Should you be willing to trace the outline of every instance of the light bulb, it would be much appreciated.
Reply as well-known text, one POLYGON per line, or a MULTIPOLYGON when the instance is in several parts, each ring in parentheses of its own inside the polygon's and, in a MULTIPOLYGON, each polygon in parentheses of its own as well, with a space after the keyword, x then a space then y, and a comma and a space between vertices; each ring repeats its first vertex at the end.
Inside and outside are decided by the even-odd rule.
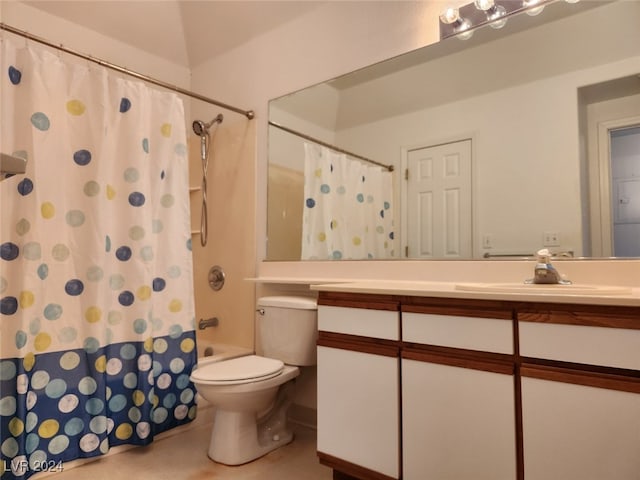
POLYGON ((506 14, 506 10, 503 5, 493 7, 491 11, 487 13, 487 18, 490 23, 490 26, 495 29, 499 29, 505 26, 507 19, 506 14))
POLYGON ((490 10, 495 4, 494 0, 475 0, 474 3, 475 7, 479 10, 486 11, 490 10))
POLYGON ((472 37, 473 33, 473 29, 471 28, 471 24, 467 19, 462 19, 459 24, 456 28, 456 37, 462 40, 466 40, 472 37))
POLYGON ((540 0, 523 0, 523 8, 527 8, 526 13, 530 16, 535 16, 541 13, 544 9, 544 5, 538 5, 539 1, 540 0))
POLYGON ((572 3, 570 4, 577 3, 581 0, 565 0, 567 4, 568 3, 572 3))
POLYGON ((447 24, 452 24, 460 20, 459 9, 452 7, 448 7, 440 14, 439 18, 442 23, 447 24))

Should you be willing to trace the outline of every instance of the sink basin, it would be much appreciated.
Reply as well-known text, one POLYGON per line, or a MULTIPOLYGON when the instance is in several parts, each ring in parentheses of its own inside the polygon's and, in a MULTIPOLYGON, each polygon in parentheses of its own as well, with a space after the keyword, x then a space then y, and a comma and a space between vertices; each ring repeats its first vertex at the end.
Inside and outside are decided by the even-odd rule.
POLYGON ((589 285, 584 285, 536 284, 513 283, 460 283, 455 285, 455 290, 474 292, 515 293, 527 294, 562 295, 590 295, 597 296, 620 295, 631 295, 633 290, 629 287, 589 285))

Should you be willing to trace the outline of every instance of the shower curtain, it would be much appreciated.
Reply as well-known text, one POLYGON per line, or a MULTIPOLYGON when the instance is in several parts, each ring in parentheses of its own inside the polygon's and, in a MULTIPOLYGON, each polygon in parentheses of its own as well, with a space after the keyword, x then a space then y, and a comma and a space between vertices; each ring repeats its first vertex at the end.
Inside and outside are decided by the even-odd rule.
POLYGON ((392 192, 392 174, 378 166, 371 166, 319 145, 305 142, 305 173, 302 245, 302 260, 379 259, 390 258, 394 256, 393 212, 391 208, 392 192))
POLYGON ((27 159, 27 173, 0 182, 0 443, 2 480, 27 478, 41 470, 60 470, 68 460, 105 454, 112 446, 124 444, 146 445, 159 433, 190 421, 195 417, 194 388, 188 379, 196 359, 185 123, 182 101, 173 93, 161 92, 108 73, 106 69, 4 38, 2 44, 0 96, 2 151, 27 159))

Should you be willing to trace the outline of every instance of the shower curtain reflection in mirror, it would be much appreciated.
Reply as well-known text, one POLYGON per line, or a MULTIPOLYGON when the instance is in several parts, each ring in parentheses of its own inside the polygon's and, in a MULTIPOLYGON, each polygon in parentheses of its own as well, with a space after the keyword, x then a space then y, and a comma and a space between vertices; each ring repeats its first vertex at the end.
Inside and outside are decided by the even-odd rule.
POLYGON ((392 258, 394 254, 394 241, 392 198, 392 173, 377 166, 371 166, 349 158, 344 154, 333 151, 323 146, 305 142, 305 173, 302 245, 302 260, 379 259, 392 258))
POLYGON ((44 466, 61 465, 73 459, 104 454, 113 446, 124 444, 148 445, 158 433, 190 421, 195 417, 194 388, 188 379, 196 359, 185 123, 182 102, 177 95, 150 89, 146 85, 110 75, 104 68, 78 63, 36 46, 3 39, 1 56, 1 150, 28 160, 26 172, 0 182, 1 217, 0 222, 0 449, 3 480, 28 478, 44 466))

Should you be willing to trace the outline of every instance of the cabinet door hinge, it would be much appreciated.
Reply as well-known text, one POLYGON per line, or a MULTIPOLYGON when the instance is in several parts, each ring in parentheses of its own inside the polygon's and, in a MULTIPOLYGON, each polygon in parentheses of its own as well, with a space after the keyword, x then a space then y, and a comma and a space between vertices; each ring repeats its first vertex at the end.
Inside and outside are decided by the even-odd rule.
POLYGON ((405 180, 409 180, 409 170, 407 167, 405 170, 405 176, 404 174, 405 180))
POLYGON ((409 256, 409 247, 407 246, 405 246, 405 257, 408 258, 409 256))

